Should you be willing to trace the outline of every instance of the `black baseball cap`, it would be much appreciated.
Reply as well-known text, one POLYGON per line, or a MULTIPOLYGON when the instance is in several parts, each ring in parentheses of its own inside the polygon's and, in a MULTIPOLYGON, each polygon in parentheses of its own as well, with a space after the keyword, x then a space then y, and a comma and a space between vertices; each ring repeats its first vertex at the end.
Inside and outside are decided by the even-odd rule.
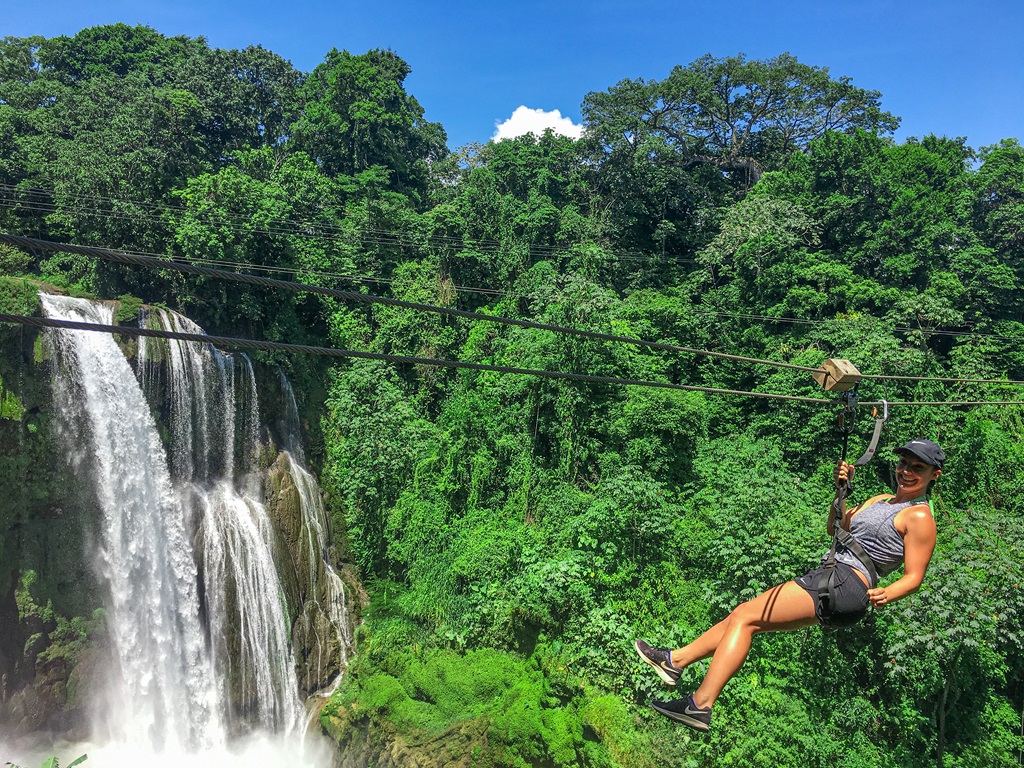
POLYGON ((924 439, 913 439, 894 451, 897 454, 909 453, 917 457, 927 463, 941 469, 946 458, 946 456, 942 449, 934 442, 924 439))

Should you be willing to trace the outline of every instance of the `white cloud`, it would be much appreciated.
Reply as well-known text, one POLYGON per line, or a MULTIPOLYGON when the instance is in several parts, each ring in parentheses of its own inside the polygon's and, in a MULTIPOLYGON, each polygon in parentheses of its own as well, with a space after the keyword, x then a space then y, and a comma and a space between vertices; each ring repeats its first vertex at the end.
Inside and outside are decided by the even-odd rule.
POLYGON ((525 106, 519 106, 506 121, 496 121, 496 131, 491 140, 496 141, 507 138, 512 138, 530 133, 540 136, 546 129, 550 128, 557 134, 579 139, 582 134, 583 126, 574 124, 570 118, 561 116, 560 110, 545 111, 541 109, 532 109, 525 106))

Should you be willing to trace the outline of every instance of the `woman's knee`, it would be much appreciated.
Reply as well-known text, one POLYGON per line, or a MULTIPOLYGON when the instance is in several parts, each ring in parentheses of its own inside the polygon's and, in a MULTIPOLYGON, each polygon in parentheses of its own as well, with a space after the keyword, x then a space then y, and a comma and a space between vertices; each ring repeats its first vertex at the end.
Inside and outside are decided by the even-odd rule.
POLYGON ((757 608, 753 605, 754 601, 747 601, 734 608, 727 618, 729 626, 751 627, 757 623, 760 614, 757 608))

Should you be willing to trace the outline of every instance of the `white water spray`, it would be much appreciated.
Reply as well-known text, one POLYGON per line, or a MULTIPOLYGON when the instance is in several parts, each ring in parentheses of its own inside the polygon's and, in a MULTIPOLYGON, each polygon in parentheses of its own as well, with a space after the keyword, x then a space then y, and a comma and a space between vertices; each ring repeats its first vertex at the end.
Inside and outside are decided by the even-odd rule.
MULTIPOLYGON (((289 631, 288 608, 274 562, 274 534, 262 500, 262 477, 257 471, 260 432, 255 379, 249 361, 194 342, 139 340, 138 379, 112 336, 95 332, 55 331, 51 333, 60 370, 55 385, 62 421, 85 419, 103 517, 97 568, 109 595, 107 618, 113 654, 109 690, 95 703, 92 728, 107 763, 127 765, 141 757, 150 765, 166 760, 229 766, 242 754, 248 765, 291 765, 301 752, 302 708, 289 631), (161 410, 166 397, 170 439, 165 450, 144 391, 161 410)), ((311 615, 322 617, 314 628, 319 653, 335 648, 343 669, 351 643, 343 586, 328 559, 327 520, 316 481, 287 453, 290 472, 301 499, 311 587, 298 616, 300 625, 311 615)), ((83 300, 43 295, 44 312, 52 318, 112 324, 111 308, 83 300)), ((202 333, 189 319, 161 310, 154 319, 165 330, 202 333)), ((321 657, 307 676, 320 680, 329 660, 321 657)), ((306 751, 303 763, 319 764, 321 759, 306 751)))
MULTIPOLYGON (((111 683, 93 715, 93 731, 105 739, 131 745, 150 745, 157 749, 206 749, 224 744, 225 733, 216 699, 213 670, 205 645, 205 632, 201 623, 196 566, 191 549, 192 534, 172 482, 157 427, 129 364, 111 335, 80 331, 57 331, 52 334, 61 371, 54 382, 61 419, 86 418, 97 475, 96 487, 101 507, 101 526, 97 567, 108 592, 107 619, 112 655, 111 683)), ((112 324, 111 307, 77 299, 42 295, 46 316, 91 323, 112 324)))

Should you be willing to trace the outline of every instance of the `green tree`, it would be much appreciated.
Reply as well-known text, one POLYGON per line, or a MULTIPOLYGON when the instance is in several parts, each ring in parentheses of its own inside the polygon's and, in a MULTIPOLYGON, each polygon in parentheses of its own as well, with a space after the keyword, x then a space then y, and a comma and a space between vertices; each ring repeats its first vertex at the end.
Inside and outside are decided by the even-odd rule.
POLYGON ((827 68, 801 64, 790 54, 750 62, 742 55, 717 59, 707 54, 686 67, 678 66, 662 81, 624 80, 606 92, 587 94, 582 111, 588 132, 608 149, 624 145, 632 150, 647 152, 653 143, 667 150, 663 156, 683 165, 709 164, 725 173, 739 174, 741 187, 755 184, 764 170, 774 168, 789 155, 806 148, 811 141, 830 131, 848 131, 861 128, 887 133, 898 127, 898 119, 879 108, 880 93, 855 87, 848 76, 833 80, 827 68))
POLYGON ((390 188, 411 197, 421 204, 427 188, 429 164, 443 158, 447 152, 445 134, 440 124, 425 121, 420 103, 404 90, 404 80, 411 71, 407 63, 391 51, 373 50, 361 56, 333 49, 309 75, 301 90, 303 109, 292 130, 295 147, 308 153, 329 176, 355 176, 378 165, 387 170, 390 188))
POLYGON ((998 145, 983 149, 981 153, 982 163, 974 179, 974 223, 984 242, 992 251, 992 257, 984 267, 987 271, 1000 268, 1012 271, 1012 280, 1008 280, 1007 290, 1000 294, 999 306, 1003 311, 1001 315, 1007 318, 1019 317, 1021 306, 1020 286, 1024 283, 1024 149, 1017 140, 1005 140, 998 145))
MULTIPOLYGON (((238 152, 237 164, 192 178, 177 195, 184 208, 169 221, 176 252, 189 258, 225 261, 261 269, 305 270, 328 269, 350 272, 351 266, 339 241, 329 237, 309 238, 306 233, 331 233, 342 195, 336 182, 323 176, 306 155, 298 153, 279 160, 273 147, 238 152)), ((175 275, 167 282, 167 298, 213 329, 230 327, 252 337, 293 340, 320 315, 318 302, 299 293, 270 291, 266 289, 202 277, 175 275), (303 322, 298 322, 297 312, 303 312, 303 322)))

